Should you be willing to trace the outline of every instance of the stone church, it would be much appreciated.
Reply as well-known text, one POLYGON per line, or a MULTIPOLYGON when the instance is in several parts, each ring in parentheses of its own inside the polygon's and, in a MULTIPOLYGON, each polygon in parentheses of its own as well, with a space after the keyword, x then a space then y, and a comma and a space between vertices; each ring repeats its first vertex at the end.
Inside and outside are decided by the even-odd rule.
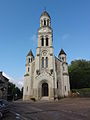
POLYGON ((45 11, 41 14, 40 19, 40 28, 38 29, 37 44, 36 56, 34 58, 34 56, 31 50, 29 52, 27 55, 26 59, 26 63, 25 68, 26 66, 26 72, 24 76, 24 84, 23 99, 24 101, 32 99, 39 100, 53 100, 57 98, 68 96, 70 91, 70 87, 68 70, 68 66, 66 58, 66 54, 62 48, 58 56, 58 58, 54 55, 53 42, 53 31, 51 27, 51 20, 50 15, 46 12, 48 11, 45 11))

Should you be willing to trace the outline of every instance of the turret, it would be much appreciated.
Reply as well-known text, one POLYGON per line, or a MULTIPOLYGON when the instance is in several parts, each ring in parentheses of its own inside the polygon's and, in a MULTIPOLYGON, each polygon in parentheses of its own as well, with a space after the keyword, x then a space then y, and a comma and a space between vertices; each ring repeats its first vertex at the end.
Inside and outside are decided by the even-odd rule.
POLYGON ((29 73, 31 68, 31 66, 30 68, 32 61, 33 63, 34 57, 34 56, 31 50, 31 48, 28 54, 27 53, 26 64, 26 73, 29 73))
POLYGON ((61 50, 58 57, 60 58, 58 59, 62 62, 62 66, 63 80, 63 90, 62 88, 63 94, 64 96, 68 96, 68 95, 70 91, 69 77, 68 72, 68 65, 66 59, 66 54, 62 48, 61 50))
POLYGON ((66 59, 66 54, 62 48, 61 50, 58 57, 59 57, 59 61, 60 60, 63 62, 67 62, 66 59))
POLYGON ((27 64, 32 63, 33 59, 34 61, 34 56, 31 50, 31 48, 29 52, 27 55, 27 61, 26 62, 27 64))
POLYGON ((63 73, 68 75, 68 66, 66 58, 66 54, 62 48, 59 54, 59 60, 61 60, 62 61, 63 73))

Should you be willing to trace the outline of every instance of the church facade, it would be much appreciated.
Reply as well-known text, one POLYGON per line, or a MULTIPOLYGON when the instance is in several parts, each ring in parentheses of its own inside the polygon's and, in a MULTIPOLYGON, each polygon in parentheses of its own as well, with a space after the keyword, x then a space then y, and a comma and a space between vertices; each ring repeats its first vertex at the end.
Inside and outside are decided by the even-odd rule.
POLYGON ((38 29, 37 44, 36 56, 34 58, 34 56, 31 50, 29 52, 27 55, 26 59, 26 63, 25 68, 26 66, 26 71, 24 77, 24 82, 23 99, 24 101, 32 99, 39 100, 52 100, 60 97, 64 97, 69 95, 70 89, 69 77, 68 70, 68 66, 66 58, 66 53, 65 53, 62 48, 58 56, 58 58, 54 55, 53 42, 53 31, 51 27, 51 19, 47 11, 45 11, 41 14, 40 19, 40 28, 38 29))

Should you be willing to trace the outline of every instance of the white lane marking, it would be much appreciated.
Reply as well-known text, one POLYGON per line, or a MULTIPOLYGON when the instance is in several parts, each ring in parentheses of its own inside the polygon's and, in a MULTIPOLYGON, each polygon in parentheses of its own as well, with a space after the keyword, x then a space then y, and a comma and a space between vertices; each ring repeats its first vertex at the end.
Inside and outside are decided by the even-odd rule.
POLYGON ((16 116, 20 116, 20 114, 16 113, 16 116))
POLYGON ((16 118, 21 118, 21 120, 29 120, 21 115, 20 114, 13 111, 9 111, 16 116, 16 118), (16 115, 17 115, 17 116, 16 115))

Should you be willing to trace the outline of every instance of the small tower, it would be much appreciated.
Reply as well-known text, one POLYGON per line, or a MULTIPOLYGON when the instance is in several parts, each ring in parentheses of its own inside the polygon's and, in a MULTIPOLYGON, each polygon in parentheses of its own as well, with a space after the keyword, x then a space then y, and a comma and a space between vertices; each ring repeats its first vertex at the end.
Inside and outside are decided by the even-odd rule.
POLYGON ((31 48, 29 52, 27 55, 28 60, 27 61, 28 65, 30 63, 33 63, 31 62, 35 59, 34 58, 31 48))
POLYGON ((63 73, 67 75, 68 75, 68 66, 66 58, 66 54, 62 48, 59 54, 59 61, 60 59, 62 63, 63 73))
POLYGON ((68 96, 68 95, 70 91, 70 86, 69 79, 68 68, 68 64, 66 58, 66 54, 62 48, 59 54, 59 59, 62 63, 62 67, 63 79, 63 94, 64 96, 68 96))
POLYGON ((66 59, 66 54, 62 48, 61 50, 58 57, 59 57, 59 59, 63 62, 67 62, 66 59))
POLYGON ((26 64, 26 73, 29 73, 30 71, 30 65, 33 61, 34 60, 34 56, 31 50, 31 48, 28 54, 27 53, 26 64))

